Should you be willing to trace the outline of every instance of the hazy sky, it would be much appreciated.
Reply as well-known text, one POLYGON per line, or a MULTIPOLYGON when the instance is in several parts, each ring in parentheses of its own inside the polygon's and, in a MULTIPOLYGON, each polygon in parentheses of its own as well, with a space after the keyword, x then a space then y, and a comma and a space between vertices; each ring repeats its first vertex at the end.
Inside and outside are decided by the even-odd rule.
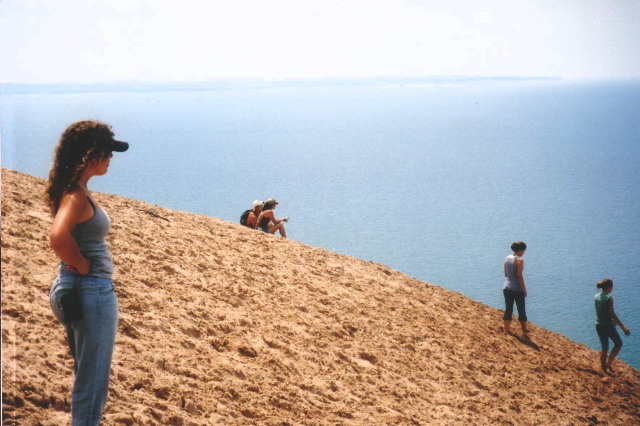
POLYGON ((598 79, 640 78, 640 0, 408 0, 404 1, 350 0, 171 0, 0 0, 0 82, 183 81, 193 81, 221 78, 301 78, 448 75, 513 76, 545 76, 598 79))

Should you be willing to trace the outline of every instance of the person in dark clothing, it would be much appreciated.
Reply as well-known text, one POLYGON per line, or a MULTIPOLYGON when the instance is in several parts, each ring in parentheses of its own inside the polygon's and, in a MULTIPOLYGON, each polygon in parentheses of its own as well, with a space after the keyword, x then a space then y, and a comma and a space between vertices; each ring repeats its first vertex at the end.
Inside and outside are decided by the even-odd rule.
POLYGON ((281 236, 287 238, 284 222, 288 222, 288 218, 276 219, 274 214, 274 210, 279 203, 274 198, 270 198, 264 203, 262 211, 258 218, 258 228, 267 233, 275 234, 276 231, 279 231, 281 236))
POLYGON ((613 284, 612 280, 607 278, 602 280, 597 284, 597 288, 601 289, 601 292, 595 295, 596 323, 596 330, 601 343, 600 361, 602 370, 605 372, 613 373, 612 363, 622 347, 622 341, 615 327, 616 324, 620 326, 625 335, 630 335, 630 330, 626 328, 617 316, 614 310, 613 298, 611 294, 613 288, 613 284), (607 356, 609 345, 609 338, 614 342, 614 347, 608 357, 607 356))
POLYGON ((524 337, 529 338, 529 331, 527 325, 527 319, 525 307, 525 299, 527 295, 527 289, 524 281, 523 274, 524 260, 522 259, 527 247, 524 242, 518 241, 511 244, 511 248, 514 252, 505 258, 504 265, 504 272, 505 278, 503 286, 503 292, 505 300, 505 311, 503 316, 505 333, 510 334, 510 327, 512 318, 513 306, 515 301, 518 311, 518 317, 524 337))

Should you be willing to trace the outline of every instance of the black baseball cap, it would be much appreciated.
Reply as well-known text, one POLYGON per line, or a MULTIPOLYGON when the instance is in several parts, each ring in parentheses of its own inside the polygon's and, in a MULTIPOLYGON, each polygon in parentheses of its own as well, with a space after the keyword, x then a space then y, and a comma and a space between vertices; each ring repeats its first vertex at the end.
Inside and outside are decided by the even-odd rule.
POLYGON ((130 145, 126 142, 120 141, 114 139, 110 139, 112 140, 108 142, 110 151, 120 152, 124 152, 128 150, 129 146, 130 145))
POLYGON ((113 133, 106 127, 94 140, 96 145, 100 151, 109 152, 124 152, 128 150, 129 144, 126 142, 115 140, 113 137, 113 133))

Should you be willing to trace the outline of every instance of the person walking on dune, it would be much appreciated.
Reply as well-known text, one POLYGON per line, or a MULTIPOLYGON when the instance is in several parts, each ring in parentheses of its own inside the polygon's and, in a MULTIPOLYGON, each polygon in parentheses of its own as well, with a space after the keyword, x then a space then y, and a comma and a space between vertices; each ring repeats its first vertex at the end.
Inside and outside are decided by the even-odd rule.
POLYGON ((604 372, 614 373, 612 366, 613 361, 619 352, 622 346, 622 341, 615 327, 616 324, 620 326, 625 335, 630 335, 630 330, 626 328, 617 316, 614 310, 613 298, 611 294, 613 287, 613 283, 611 279, 605 278, 597 284, 597 288, 601 289, 601 292, 595 295, 596 323, 596 330, 601 343, 601 350, 600 357, 601 367, 604 372), (609 346, 609 338, 613 341, 614 346, 607 360, 607 354, 609 346))
POLYGON ((506 306, 503 317, 505 333, 510 334, 510 330, 514 301, 518 311, 518 317, 524 337, 529 339, 529 333, 525 305, 525 299, 528 295, 523 276, 524 261, 522 257, 525 252, 527 247, 525 243, 521 241, 512 243, 511 248, 513 253, 505 258, 504 263, 504 274, 505 278, 503 286, 503 292, 506 306))
POLYGON ((71 400, 72 425, 96 425, 100 423, 108 392, 110 371, 118 321, 118 304, 112 280, 113 262, 104 238, 110 230, 110 221, 108 215, 96 202, 87 186, 92 177, 106 174, 114 151, 123 152, 129 148, 128 144, 114 139, 110 126, 94 121, 80 121, 69 126, 62 135, 57 147, 45 196, 47 204, 53 217, 53 222, 50 233, 50 244, 61 261, 59 272, 50 289, 50 302, 54 315, 66 328, 68 344, 74 361, 74 381, 71 400))

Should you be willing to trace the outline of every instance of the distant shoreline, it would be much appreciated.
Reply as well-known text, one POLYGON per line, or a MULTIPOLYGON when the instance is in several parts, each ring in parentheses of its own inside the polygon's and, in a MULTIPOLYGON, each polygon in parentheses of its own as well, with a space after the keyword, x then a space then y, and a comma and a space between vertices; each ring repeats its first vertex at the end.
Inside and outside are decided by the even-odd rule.
POLYGON ((521 77, 515 76, 493 77, 469 76, 399 77, 355 78, 301 79, 222 79, 194 82, 138 82, 134 81, 112 82, 70 83, 0 83, 0 93, 5 94, 44 94, 77 93, 130 92, 183 91, 206 91, 223 92, 231 90, 278 89, 313 88, 359 88, 382 87, 412 87, 469 83, 531 82, 559 82, 565 80, 554 77, 521 77))

